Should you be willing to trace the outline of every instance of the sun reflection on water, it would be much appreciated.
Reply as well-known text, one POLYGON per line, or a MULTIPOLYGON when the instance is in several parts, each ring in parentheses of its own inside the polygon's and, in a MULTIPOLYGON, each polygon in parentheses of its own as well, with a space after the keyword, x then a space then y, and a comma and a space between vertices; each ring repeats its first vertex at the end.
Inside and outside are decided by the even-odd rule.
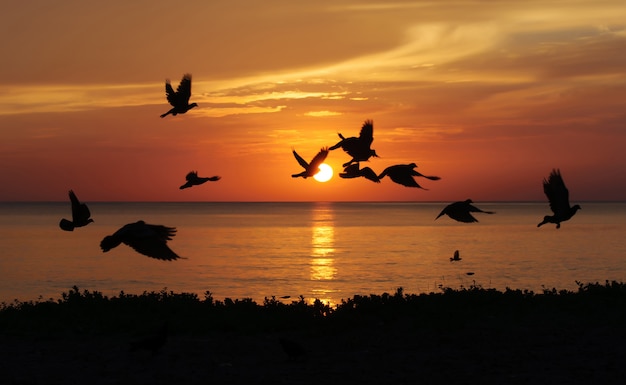
POLYGON ((334 244, 334 221, 332 207, 328 204, 320 204, 313 209, 312 216, 312 227, 310 273, 310 280, 316 282, 313 286, 312 290, 316 298, 324 302, 329 302, 325 297, 333 291, 331 287, 328 283, 336 278, 337 269, 334 265, 334 255, 335 251, 334 244))

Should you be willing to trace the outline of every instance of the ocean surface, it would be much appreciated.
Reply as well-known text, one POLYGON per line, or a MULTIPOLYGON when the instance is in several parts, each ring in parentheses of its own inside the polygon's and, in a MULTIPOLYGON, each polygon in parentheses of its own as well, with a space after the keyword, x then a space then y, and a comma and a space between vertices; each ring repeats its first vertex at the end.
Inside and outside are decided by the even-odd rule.
POLYGON ((160 290, 197 293, 201 299, 208 290, 215 300, 251 298, 260 303, 264 298, 289 296, 287 303, 302 296, 309 301, 317 299, 336 304, 355 295, 391 293, 401 286, 406 293, 438 292, 443 287, 460 288, 474 285, 502 290, 508 288, 540 291, 553 288, 575 290, 578 282, 626 281, 626 203, 581 203, 582 209, 558 230, 551 224, 536 228, 543 216, 550 213, 548 203, 474 203, 482 209, 496 211, 493 215, 475 213, 479 223, 457 223, 446 216, 433 220, 447 203, 89 203, 94 223, 71 232, 62 231, 58 225, 59 219, 71 217, 68 203, 0 203, 0 302, 56 299, 73 286, 111 296, 124 292, 131 295, 160 290), (170 262, 147 258, 123 244, 104 254, 99 247, 100 240, 124 225, 138 220, 175 227, 179 232, 168 245, 185 259, 170 262), (459 250, 461 261, 450 262, 455 250, 459 250))

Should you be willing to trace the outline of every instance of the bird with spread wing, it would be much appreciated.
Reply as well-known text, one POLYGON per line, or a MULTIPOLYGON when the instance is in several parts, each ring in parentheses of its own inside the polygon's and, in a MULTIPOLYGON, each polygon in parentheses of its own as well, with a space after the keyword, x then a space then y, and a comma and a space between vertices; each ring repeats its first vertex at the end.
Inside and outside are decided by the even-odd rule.
POLYGON ((197 103, 193 103, 189 104, 189 100, 191 95, 191 86, 192 78, 191 74, 185 74, 182 79, 176 91, 172 87, 169 79, 166 80, 165 87, 167 100, 172 107, 169 111, 159 116, 163 118, 169 114, 176 116, 178 114, 183 114, 195 107, 197 107, 197 103))
POLYGON ((294 156, 300 165, 305 169, 303 172, 296 174, 292 174, 292 178, 302 177, 306 179, 308 177, 312 177, 320 171, 319 166, 323 163, 327 156, 329 151, 328 148, 322 148, 309 164, 294 150, 292 150, 294 156))
POLYGON ((378 157, 375 150, 371 149, 371 145, 373 141, 373 120, 366 120, 363 124, 358 137, 352 137, 346 138, 340 133, 337 135, 342 139, 338 143, 330 147, 329 150, 334 150, 341 147, 346 153, 353 158, 348 162, 343 164, 343 167, 346 167, 353 163, 363 161, 368 161, 371 156, 378 157))
POLYGON ((189 188, 196 185, 200 185, 206 182, 211 181, 217 181, 221 179, 221 177, 219 176, 205 177, 199 177, 197 173, 197 171, 190 171, 186 176, 186 183, 180 186, 181 191, 183 189, 189 188))
POLYGON ((537 228, 547 223, 555 223, 557 228, 559 230, 561 222, 571 219, 576 212, 582 207, 577 204, 573 206, 570 206, 569 199, 569 192, 565 185, 559 170, 557 169, 551 172, 548 179, 543 179, 543 186, 544 192, 549 201, 550 207, 554 215, 550 216, 544 216, 544 220, 537 225, 537 228))
POLYGON ((77 227, 82 227, 94 221, 90 218, 91 214, 89 208, 85 203, 81 203, 78 199, 73 190, 69 190, 69 196, 71 203, 72 221, 65 218, 61 219, 59 224, 60 228, 66 231, 73 231, 77 227))
POLYGON ((127 224, 119 229, 113 234, 105 237, 101 242, 100 247, 104 253, 114 248, 123 243, 132 248, 139 253, 155 259, 171 261, 181 258, 167 246, 167 241, 172 239, 176 234, 176 229, 172 227, 168 227, 161 225, 156 225, 148 224, 141 220, 134 223, 127 224))
POLYGON ((385 169, 377 178, 381 179, 387 175, 393 182, 408 187, 424 188, 415 181, 414 176, 421 177, 431 180, 440 180, 441 178, 437 176, 427 176, 422 174, 415 170, 414 170, 417 166, 415 163, 403 164, 390 166, 385 169))
POLYGON ((496 212, 489 211, 485 211, 472 205, 473 201, 470 199, 463 201, 455 202, 448 205, 443 209, 435 219, 435 220, 444 215, 447 215, 451 218, 459 222, 467 223, 478 222, 478 221, 475 217, 470 214, 473 212, 479 212, 489 214, 493 214, 496 212))

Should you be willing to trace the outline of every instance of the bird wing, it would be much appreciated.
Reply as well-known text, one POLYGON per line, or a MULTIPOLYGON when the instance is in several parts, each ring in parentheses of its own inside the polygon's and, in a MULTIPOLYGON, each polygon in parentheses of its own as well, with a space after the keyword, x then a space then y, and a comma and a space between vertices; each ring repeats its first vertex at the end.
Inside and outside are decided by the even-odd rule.
POLYGON ((293 153, 296 159, 301 166, 306 169, 310 166, 309 165, 295 150, 292 150, 293 153))
POLYGON ((567 213, 570 207, 569 202, 569 193, 560 174, 560 170, 553 170, 550 175, 548 180, 544 179, 543 184, 545 194, 548 198, 551 210, 556 214, 567 213))
POLYGON ((366 167, 360 170, 360 172, 361 176, 365 177, 367 179, 380 184, 380 180, 377 175, 371 168, 367 167, 366 167))
POLYGON ((362 126, 359 136, 360 141, 368 146, 373 142, 373 121, 371 120, 366 120, 362 126))
POLYGON ((191 74, 185 74, 182 78, 180 83, 177 89, 178 101, 182 104, 187 105, 191 95, 191 84, 192 78, 191 74))
MULTIPOLYGON (((149 257, 162 260, 173 260, 181 258, 167 246, 167 241, 172 239, 176 234, 176 229, 171 227, 141 223, 136 223, 134 227, 129 228, 129 235, 124 237, 123 242, 138 252, 149 257)), ((124 229, 123 227, 120 231, 124 229)))
POLYGON ((309 168, 313 170, 318 170, 320 165, 323 163, 327 156, 329 152, 328 148, 326 147, 327 148, 322 148, 309 164, 309 168))
POLYGON ((398 165, 389 167, 385 170, 392 181, 407 187, 413 187, 422 188, 413 178, 411 174, 412 170, 404 165, 398 165))
POLYGON ((468 205, 468 208, 470 212, 479 212, 489 214, 494 214, 494 212, 492 211, 485 211, 472 205, 468 205))
POLYGON ((449 211, 445 213, 451 218, 460 222, 466 223, 479 222, 476 218, 471 215, 469 211, 449 211))
POLYGON ((174 107, 176 107, 178 103, 178 98, 176 93, 173 89, 170 83, 170 79, 166 80, 165 88, 167 101, 174 107))
POLYGON ((86 204, 80 202, 74 192, 70 189, 69 196, 71 201, 72 209, 72 218, 73 222, 78 223, 86 220, 90 218, 91 214, 89 209, 86 204))

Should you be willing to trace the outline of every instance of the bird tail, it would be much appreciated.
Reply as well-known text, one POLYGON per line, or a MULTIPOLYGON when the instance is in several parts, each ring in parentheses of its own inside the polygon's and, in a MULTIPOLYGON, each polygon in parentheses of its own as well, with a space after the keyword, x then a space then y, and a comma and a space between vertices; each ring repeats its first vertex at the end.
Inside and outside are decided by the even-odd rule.
POLYGON ((62 218, 59 224, 60 228, 66 231, 73 231, 75 226, 74 226, 73 222, 70 221, 64 218, 62 218))
POLYGON ((100 246, 104 253, 116 247, 121 243, 116 237, 110 236, 106 236, 101 242, 100 246))

